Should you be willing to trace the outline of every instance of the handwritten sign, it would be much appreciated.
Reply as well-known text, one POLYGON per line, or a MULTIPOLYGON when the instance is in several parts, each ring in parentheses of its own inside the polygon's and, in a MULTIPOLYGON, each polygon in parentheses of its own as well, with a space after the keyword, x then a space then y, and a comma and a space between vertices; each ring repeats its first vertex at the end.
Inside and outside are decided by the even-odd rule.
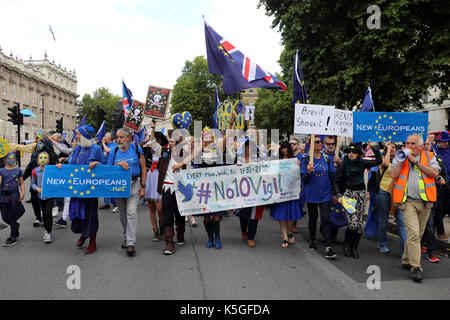
POLYGON ((325 134, 333 134, 332 129, 332 122, 334 107, 332 106, 321 105, 305 104, 295 104, 294 132, 294 133, 299 134, 317 134, 321 135, 325 134))
POLYGON ((300 171, 296 159, 287 159, 251 164, 216 167, 205 169, 184 170, 175 173, 176 198, 180 214, 184 216, 189 215, 221 211, 246 207, 251 207, 298 199, 300 192, 300 171))
POLYGON ((139 131, 144 117, 144 114, 145 104, 142 103, 136 100, 134 100, 127 118, 124 124, 124 126, 128 127, 137 132, 139 131))
POLYGON ((121 166, 98 165, 91 171, 87 165, 63 165, 61 169, 51 165, 47 165, 44 171, 42 192, 42 196, 46 198, 61 198, 65 197, 80 198, 130 198, 131 170, 124 170, 121 166))
POLYGON ((344 110, 338 109, 334 109, 332 123, 332 134, 338 136, 353 137, 353 112, 351 111, 344 110))
POLYGON ((217 110, 217 114, 218 130, 227 129, 230 121, 233 114, 235 115, 235 120, 231 127, 231 128, 236 130, 240 129, 244 129, 245 123, 245 107, 242 108, 242 105, 239 104, 239 100, 234 101, 226 100, 218 104, 217 110))

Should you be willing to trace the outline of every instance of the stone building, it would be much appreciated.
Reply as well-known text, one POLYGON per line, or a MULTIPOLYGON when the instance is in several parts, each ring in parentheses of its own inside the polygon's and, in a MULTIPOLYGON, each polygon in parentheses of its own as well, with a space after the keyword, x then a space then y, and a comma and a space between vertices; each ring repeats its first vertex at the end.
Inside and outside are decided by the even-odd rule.
POLYGON ((24 117, 24 124, 21 128, 21 142, 33 139, 40 128, 49 131, 56 129, 56 120, 63 117, 63 131, 71 132, 76 127, 76 118, 77 80, 75 71, 68 71, 55 63, 48 60, 46 52, 43 60, 33 60, 31 56, 29 60, 14 58, 12 53, 8 56, 4 54, 0 47, 0 136, 13 143, 17 143, 17 127, 8 121, 8 107, 12 107, 15 103, 19 103, 20 110, 29 109, 37 117, 24 117))

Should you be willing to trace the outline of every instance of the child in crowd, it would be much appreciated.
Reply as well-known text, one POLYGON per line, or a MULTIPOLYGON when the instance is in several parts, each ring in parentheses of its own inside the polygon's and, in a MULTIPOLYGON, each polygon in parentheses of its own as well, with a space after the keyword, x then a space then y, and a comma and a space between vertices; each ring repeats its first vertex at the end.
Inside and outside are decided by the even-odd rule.
POLYGON ((51 236, 53 220, 52 211, 54 200, 53 198, 42 198, 42 190, 43 178, 45 167, 49 162, 49 154, 46 152, 41 152, 38 156, 38 165, 32 172, 31 189, 36 191, 40 199, 40 205, 43 215, 44 231, 44 235, 43 237, 44 243, 48 244, 52 242, 52 238, 51 236))
POLYGON ((3 245, 5 247, 9 247, 15 245, 19 236, 19 228, 20 224, 17 222, 24 213, 25 209, 21 202, 23 200, 25 191, 22 170, 16 167, 16 158, 14 152, 9 152, 5 158, 5 167, 0 169, 0 208, 3 221, 9 225, 11 229, 10 236, 3 245))

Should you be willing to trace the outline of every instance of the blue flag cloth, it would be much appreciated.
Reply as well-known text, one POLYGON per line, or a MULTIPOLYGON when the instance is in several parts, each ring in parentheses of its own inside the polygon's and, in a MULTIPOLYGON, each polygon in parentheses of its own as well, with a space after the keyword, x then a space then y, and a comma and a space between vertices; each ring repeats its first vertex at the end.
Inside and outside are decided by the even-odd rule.
POLYGON ((96 135, 96 139, 101 143, 104 136, 105 136, 106 132, 106 123, 107 122, 103 121, 96 135))
POLYGON ((286 91, 286 85, 274 76, 264 70, 216 32, 205 21, 205 34, 207 54, 208 65, 210 73, 223 75, 222 86, 227 96, 233 95, 243 89, 252 88, 266 88, 286 91))
POLYGON ((382 141, 402 142, 407 140, 408 135, 415 134, 419 134, 426 135, 428 126, 428 113, 397 112, 353 112, 353 142, 365 142, 370 140, 371 142, 382 141))
POLYGON ((136 143, 140 143, 144 141, 146 137, 146 128, 144 125, 139 131, 134 133, 134 142, 136 143))
POLYGON ((342 227, 348 225, 348 223, 346 215, 346 211, 342 205, 338 203, 334 204, 332 204, 330 208, 330 222, 336 227, 342 227))
POLYGON ((131 181, 131 170, 125 170, 119 166, 114 166, 98 165, 91 171, 88 165, 62 165, 62 168, 60 169, 52 165, 47 165, 44 172, 42 192, 42 197, 61 198, 65 197, 78 198, 129 198, 131 191, 130 187, 131 181))
POLYGON ((370 85, 369 84, 365 95, 362 106, 361 111, 365 112, 370 111, 375 111, 371 91, 370 85))
POLYGON ((86 115, 84 115, 78 126, 73 130, 73 134, 74 134, 72 138, 72 143, 76 138, 76 130, 81 127, 85 125, 85 123, 86 115))
POLYGON ((218 107, 220 103, 217 90, 217 87, 215 87, 215 112, 213 116, 213 124, 215 129, 218 129, 218 125, 217 118, 218 107))
POLYGON ((309 103, 309 99, 307 95, 306 87, 304 83, 304 77, 302 72, 301 63, 299 56, 298 51, 296 53, 294 65, 293 80, 293 104, 300 103, 304 104, 309 103))

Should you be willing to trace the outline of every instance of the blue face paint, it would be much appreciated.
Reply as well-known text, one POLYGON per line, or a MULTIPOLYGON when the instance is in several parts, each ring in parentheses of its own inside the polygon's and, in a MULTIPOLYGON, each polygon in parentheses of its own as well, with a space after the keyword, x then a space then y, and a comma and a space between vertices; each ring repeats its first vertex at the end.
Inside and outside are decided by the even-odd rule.
POLYGON ((36 147, 36 148, 37 151, 41 151, 43 149, 44 145, 41 141, 39 141, 36 147))
POLYGON ((7 158, 6 156, 6 161, 5 161, 7 165, 11 166, 15 166, 16 162, 16 158, 14 153, 8 153, 7 158))

